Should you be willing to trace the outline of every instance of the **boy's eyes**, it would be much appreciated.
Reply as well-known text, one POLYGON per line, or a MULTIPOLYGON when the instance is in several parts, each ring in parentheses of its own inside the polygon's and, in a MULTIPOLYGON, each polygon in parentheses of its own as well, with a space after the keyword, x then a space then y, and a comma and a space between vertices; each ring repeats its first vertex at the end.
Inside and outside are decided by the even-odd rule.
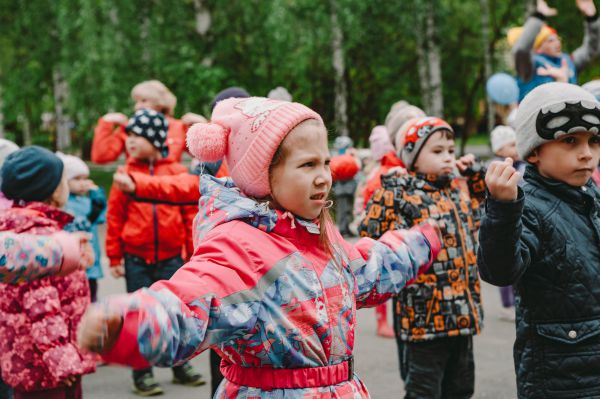
POLYGON ((575 138, 571 136, 568 136, 566 137, 561 141, 567 144, 571 144, 576 142, 575 138))
POLYGON ((600 142, 600 136, 595 135, 590 138, 590 143, 593 144, 599 144, 600 142))

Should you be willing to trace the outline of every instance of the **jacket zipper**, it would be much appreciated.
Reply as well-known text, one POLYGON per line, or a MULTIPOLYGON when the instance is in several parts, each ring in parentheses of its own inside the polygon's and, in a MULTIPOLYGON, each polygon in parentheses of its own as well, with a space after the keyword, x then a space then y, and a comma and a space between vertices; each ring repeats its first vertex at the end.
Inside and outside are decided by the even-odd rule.
POLYGON ((465 273, 465 287, 471 310, 473 314, 473 318, 475 323, 476 333, 480 333, 479 322, 479 317, 473 301, 470 289, 469 279, 468 264, 466 255, 465 238, 466 237, 460 218, 457 208, 452 199, 448 188, 445 191, 448 197, 449 201, 452 205, 453 212, 455 216, 458 229, 461 240, 461 245, 463 252, 463 257, 465 273))
MULTIPOLYGON (((159 243, 158 228, 158 223, 157 206, 154 202, 152 205, 153 216, 154 236, 154 263, 157 264, 158 262, 158 247, 159 243)), ((150 160, 149 171, 151 176, 155 175, 154 174, 154 162, 150 160)))

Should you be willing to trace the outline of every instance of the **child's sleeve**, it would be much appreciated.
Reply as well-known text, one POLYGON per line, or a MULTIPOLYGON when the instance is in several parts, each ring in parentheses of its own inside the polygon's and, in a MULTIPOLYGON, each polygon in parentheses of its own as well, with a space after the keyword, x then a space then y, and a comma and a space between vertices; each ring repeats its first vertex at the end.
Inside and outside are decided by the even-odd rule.
MULTIPOLYGON (((366 214, 359 227, 359 232, 360 236, 376 239, 380 238, 384 233, 390 230, 401 229, 406 229, 410 227, 410 221, 404 213, 405 209, 401 209, 405 201, 402 200, 396 196, 401 196, 401 193, 396 194, 393 190, 387 190, 379 187, 371 197, 368 202, 366 214)), ((411 206, 407 203, 406 206, 411 206)))
POLYGON ((361 239, 348 251, 352 260, 351 265, 357 284, 356 300, 358 308, 374 306, 384 302, 392 296, 398 293, 415 279, 417 275, 423 273, 430 267, 440 250, 441 244, 437 233, 431 225, 420 225, 408 230, 395 230, 386 232, 378 241, 368 238, 361 239))
POLYGON ((110 266, 116 266, 120 264, 123 257, 123 248, 121 236, 127 217, 127 209, 129 201, 129 197, 113 185, 109 195, 107 217, 106 246, 106 254, 110 261, 110 266))
POLYGON ((45 236, 28 234, 19 234, 12 232, 0 232, 0 248, 2 249, 0 257, 0 282, 14 284, 36 280, 52 275, 65 275, 79 268, 80 246, 79 239, 71 234, 63 232, 45 236))
POLYGON ((265 293, 270 286, 274 272, 280 271, 276 266, 267 273, 259 267, 260 257, 251 246, 230 230, 220 234, 210 234, 200 244, 191 260, 175 273, 172 279, 158 282, 147 289, 140 290, 132 294, 109 298, 105 303, 113 311, 119 311, 123 316, 123 325, 117 341, 104 357, 106 361, 141 368, 153 365, 168 367, 182 363, 208 348, 221 343, 235 341, 255 326, 265 293))
POLYGON ((136 186, 135 195, 136 200, 162 203, 176 205, 197 205, 200 198, 200 185, 199 176, 190 174, 186 172, 175 175, 161 176, 152 176, 141 173, 130 173, 130 177, 134 180, 136 186))
POLYGON ((90 190, 89 194, 91 202, 91 210, 88 216, 88 220, 93 224, 100 224, 104 223, 105 219, 104 211, 106 210, 107 205, 107 201, 105 193, 102 188, 98 188, 93 190, 90 190))
POLYGON ((524 26, 521 34, 513 46, 512 51, 514 58, 515 68, 518 76, 522 81, 527 81, 531 80, 535 72, 534 69, 534 56, 533 47, 536 37, 545 23, 543 15, 537 13, 528 18, 524 26))
POLYGON ((583 41, 581 45, 571 54, 576 69, 579 71, 597 57, 600 50, 600 21, 598 17, 598 12, 596 15, 591 17, 586 17, 583 41))
POLYGON ((540 249, 539 234, 539 222, 534 212, 524 207, 524 194, 519 188, 519 196, 515 202, 502 202, 489 197, 486 201, 486 211, 482 221, 479 233, 479 240, 480 244, 477 259, 480 275, 483 280, 498 286, 507 286, 516 283, 525 272, 535 258, 540 249))
POLYGON ((486 168, 482 162, 476 162, 473 166, 469 167, 463 174, 466 179, 469 195, 472 201, 472 207, 477 210, 482 205, 486 198, 486 189, 485 178, 486 168))
POLYGON ((185 205, 180 207, 181 215, 182 213, 183 227, 185 230, 185 250, 186 260, 190 259, 194 252, 193 228, 194 222, 195 217, 198 212, 198 205, 185 205))
POLYGON ((100 118, 94 130, 94 134, 91 152, 91 158, 92 162, 101 164, 115 161, 125 149, 126 134, 123 126, 117 126, 101 118, 100 118))

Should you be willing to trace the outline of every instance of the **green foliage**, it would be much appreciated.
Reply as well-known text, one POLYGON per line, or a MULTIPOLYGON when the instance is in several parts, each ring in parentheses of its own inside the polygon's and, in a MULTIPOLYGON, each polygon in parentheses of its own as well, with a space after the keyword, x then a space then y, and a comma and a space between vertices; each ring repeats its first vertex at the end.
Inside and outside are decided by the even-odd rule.
MULTIPOLYGON (((263 95, 278 84, 289 89, 296 101, 303 102, 320 112, 331 127, 334 114, 334 72, 332 66, 330 0, 204 0, 213 21, 206 35, 197 33, 194 1, 138 0, 127 1, 101 0, 0 0, 0 91, 3 99, 6 130, 21 142, 25 121, 32 127, 34 142, 52 146, 54 141, 52 133, 42 130, 41 113, 54 111, 53 74, 60 73, 69 85, 66 113, 75 121, 74 146, 88 148, 97 118, 108 111, 131 113, 130 89, 138 82, 149 79, 162 80, 178 97, 176 117, 190 111, 207 115, 211 99, 221 89, 234 85, 244 87, 252 94, 263 95)), ((416 13, 423 4, 422 0, 383 1, 335 0, 344 39, 349 127, 355 142, 365 143, 372 126, 382 123, 391 104, 400 99, 421 104, 416 51, 416 13)), ((483 117, 479 104, 484 98, 483 51, 480 1, 430 0, 435 4, 435 19, 441 53, 445 115, 451 122, 468 124, 473 132, 483 117)), ((490 45, 494 53, 494 70, 510 71, 503 43, 506 28, 523 24, 525 17, 525 2, 514 0, 490 0, 490 45)), ((550 22, 562 34, 564 49, 574 50, 582 41, 582 17, 572 2, 552 2, 560 14, 550 22)), ((600 68, 596 62, 580 74, 581 83, 600 75, 600 68)))

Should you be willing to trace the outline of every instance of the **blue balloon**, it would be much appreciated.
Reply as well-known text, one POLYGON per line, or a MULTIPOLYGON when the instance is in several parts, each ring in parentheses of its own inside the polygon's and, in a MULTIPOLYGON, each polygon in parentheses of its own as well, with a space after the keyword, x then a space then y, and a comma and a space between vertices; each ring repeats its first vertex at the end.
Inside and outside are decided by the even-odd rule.
POLYGON ((517 101, 518 100, 519 90, 516 79, 507 73, 496 73, 489 78, 486 84, 486 90, 489 97, 491 98, 493 102, 503 105, 508 105, 517 101))

